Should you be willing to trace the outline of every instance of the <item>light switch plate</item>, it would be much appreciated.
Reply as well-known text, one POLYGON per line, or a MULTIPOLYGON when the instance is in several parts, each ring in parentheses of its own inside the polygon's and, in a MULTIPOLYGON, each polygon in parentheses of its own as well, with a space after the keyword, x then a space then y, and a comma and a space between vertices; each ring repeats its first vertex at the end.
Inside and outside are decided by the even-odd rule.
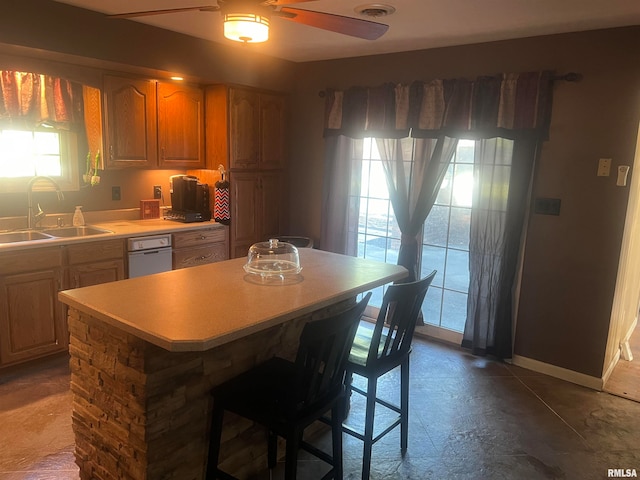
POLYGON ((612 160, 613 159, 607 158, 603 158, 599 159, 598 167, 597 176, 608 176, 610 175, 610 171, 612 160))

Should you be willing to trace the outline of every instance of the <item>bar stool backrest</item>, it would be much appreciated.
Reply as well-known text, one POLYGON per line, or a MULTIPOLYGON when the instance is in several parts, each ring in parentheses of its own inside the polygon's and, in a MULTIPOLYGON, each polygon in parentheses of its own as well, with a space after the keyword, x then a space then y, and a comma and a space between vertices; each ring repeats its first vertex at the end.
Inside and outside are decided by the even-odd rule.
POLYGON ((341 313, 328 319, 313 321, 306 324, 301 335, 296 361, 296 384, 293 410, 299 416, 308 413, 312 416, 317 408, 326 408, 326 403, 347 390, 344 385, 347 362, 357 327, 371 294, 369 292, 360 302, 341 313))
POLYGON ((422 279, 414 282, 395 284, 388 287, 383 298, 383 302, 376 322, 367 358, 367 366, 372 366, 376 363, 397 363, 399 358, 405 355, 409 352, 419 312, 429 287, 437 272, 436 269, 422 279))

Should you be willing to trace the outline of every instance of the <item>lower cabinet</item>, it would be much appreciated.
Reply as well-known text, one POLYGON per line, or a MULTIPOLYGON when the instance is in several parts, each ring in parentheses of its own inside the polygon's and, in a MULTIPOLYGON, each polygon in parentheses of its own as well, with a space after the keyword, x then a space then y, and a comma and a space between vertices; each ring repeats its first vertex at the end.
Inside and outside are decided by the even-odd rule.
POLYGON ((228 259, 228 228, 220 225, 212 228, 178 232, 173 234, 172 242, 173 248, 173 270, 212 263, 228 259))
MULTIPOLYGON (((35 248, 0 254, 0 368, 21 363, 68 349, 68 334, 65 305, 58 301, 58 292, 62 290, 84 287, 125 279, 126 240, 121 239, 91 241, 55 247, 35 248)), ((173 268, 177 269, 221 261, 229 258, 229 229, 222 224, 211 227, 184 231, 173 234, 173 268)))
POLYGON ((125 256, 124 239, 89 242, 59 247, 30 249, 0 255, 0 367, 16 364, 59 352, 67 351, 68 346, 68 335, 66 315, 66 308, 57 298, 58 292, 65 289, 89 286, 125 278, 125 256))
POLYGON ((91 242, 67 246, 67 288, 79 288, 119 280, 126 278, 124 261, 125 253, 125 245, 123 239, 91 242))
POLYGON ((14 364, 58 352, 66 351, 68 344, 68 334, 64 307, 57 299, 57 292, 63 289, 63 250, 59 247, 29 250, 7 254, 0 256, 0 330, 0 366, 14 364))

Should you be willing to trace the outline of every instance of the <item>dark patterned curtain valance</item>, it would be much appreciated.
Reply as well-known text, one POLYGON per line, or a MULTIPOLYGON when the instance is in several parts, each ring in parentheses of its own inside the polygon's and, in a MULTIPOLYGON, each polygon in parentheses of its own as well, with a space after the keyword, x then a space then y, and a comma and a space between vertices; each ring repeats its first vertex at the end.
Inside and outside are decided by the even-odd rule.
POLYGON ((84 127, 83 99, 83 85, 64 79, 41 74, 10 71, 0 71, 0 125, 7 126, 18 126, 24 128, 33 128, 45 124, 63 129, 80 129, 84 127))
POLYGON ((328 90, 325 105, 325 136, 342 135, 353 138, 371 137, 388 138, 403 138, 409 136, 417 138, 436 138, 443 135, 459 138, 489 138, 498 136, 509 138, 533 134, 543 138, 547 137, 551 113, 553 73, 546 71, 480 77, 473 81, 464 79, 436 80, 428 82, 417 81, 409 85, 384 84, 378 87, 353 87, 345 91, 328 90))

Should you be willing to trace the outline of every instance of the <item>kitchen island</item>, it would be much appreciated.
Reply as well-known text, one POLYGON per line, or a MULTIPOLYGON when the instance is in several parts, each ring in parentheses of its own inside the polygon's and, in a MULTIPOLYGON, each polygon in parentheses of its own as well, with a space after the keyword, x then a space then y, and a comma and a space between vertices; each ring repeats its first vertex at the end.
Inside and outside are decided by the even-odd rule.
MULTIPOLYGON (((301 273, 283 284, 263 283, 243 272, 243 258, 116 282, 60 292, 59 299, 69 306, 71 385, 73 396, 73 426, 76 442, 76 459, 83 479, 154 479, 159 478, 204 479, 212 387, 275 355, 293 359, 303 323, 339 311, 359 293, 405 277, 407 273, 403 267, 303 248, 300 252, 301 273)), ((227 415, 221 454, 224 469, 243 477, 265 467, 266 432, 245 420, 227 415)))

